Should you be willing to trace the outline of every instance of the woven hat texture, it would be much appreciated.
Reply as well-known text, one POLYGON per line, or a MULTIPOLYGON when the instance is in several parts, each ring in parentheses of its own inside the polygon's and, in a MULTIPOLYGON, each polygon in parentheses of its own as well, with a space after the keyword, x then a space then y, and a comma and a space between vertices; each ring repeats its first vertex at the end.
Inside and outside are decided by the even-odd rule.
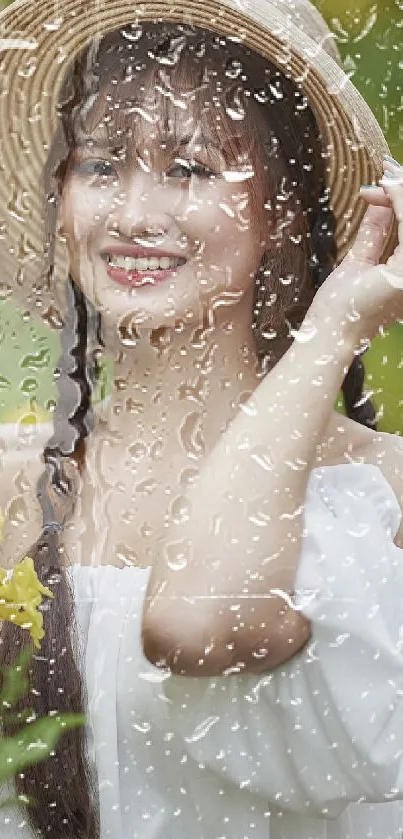
MULTIPOLYGON (((1 144, 0 195, 0 255, 2 270, 0 290, 24 307, 45 316, 51 306, 61 306, 60 292, 67 270, 67 259, 63 243, 57 246, 55 287, 48 288, 44 278, 44 246, 42 173, 57 123, 57 102, 64 74, 76 55, 96 37, 118 28, 150 21, 166 21, 192 24, 236 39, 268 59, 296 81, 306 95, 320 127, 329 162, 327 176, 336 223, 336 240, 338 260, 343 257, 353 240, 365 209, 358 195, 360 184, 373 182, 380 176, 383 156, 389 151, 383 134, 369 107, 342 69, 335 40, 318 11, 306 0, 172 0, 155 0, 136 3, 131 0, 40 0, 17 0, 0 15, 0 122, 1 144)), ((384 252, 390 252, 395 234, 392 230, 384 252)))

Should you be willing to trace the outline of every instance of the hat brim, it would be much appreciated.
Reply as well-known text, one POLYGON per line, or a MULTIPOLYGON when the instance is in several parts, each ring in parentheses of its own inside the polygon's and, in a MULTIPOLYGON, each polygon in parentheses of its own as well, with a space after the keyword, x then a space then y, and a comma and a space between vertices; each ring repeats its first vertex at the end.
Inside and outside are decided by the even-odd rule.
MULTIPOLYGON (((198 26, 240 41, 278 66, 280 70, 294 79, 305 93, 319 124, 328 160, 327 177, 336 224, 337 261, 341 260, 351 245, 365 211, 365 203, 359 199, 359 186, 377 181, 382 171, 382 161, 388 147, 379 125, 365 101, 327 49, 324 36, 318 40, 318 32, 308 32, 292 19, 286 6, 276 0, 255 0, 242 11, 239 0, 177 0, 170 5, 164 0, 145 1, 136 6, 131 0, 65 0, 62 7, 53 0, 44 0, 40 3, 19 0, 0 15, 0 42, 2 89, 0 100, 0 123, 2 130, 2 163, 0 175, 0 202, 3 209, 0 252, 2 267, 1 288, 3 297, 9 295, 20 305, 48 318, 50 307, 63 305, 57 288, 48 288, 43 280, 44 244, 42 173, 57 123, 56 106, 62 81, 71 62, 95 37, 136 22, 166 21, 198 26)), ((55 272, 62 283, 67 273, 67 258, 63 243, 58 243, 55 272)), ((393 250, 397 231, 391 228, 383 258, 393 250)))

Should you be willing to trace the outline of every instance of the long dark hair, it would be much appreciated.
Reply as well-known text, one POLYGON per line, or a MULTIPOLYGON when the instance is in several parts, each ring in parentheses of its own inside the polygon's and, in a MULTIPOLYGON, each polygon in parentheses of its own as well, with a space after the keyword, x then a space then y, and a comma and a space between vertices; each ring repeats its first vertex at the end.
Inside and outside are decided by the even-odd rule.
MULTIPOLYGON (((197 30, 178 29, 174 38, 168 33, 161 39, 161 28, 150 27, 157 58, 165 57, 164 72, 169 72, 173 85, 182 85, 187 61, 199 89, 220 81, 220 102, 233 96, 243 72, 250 95, 245 100, 245 119, 253 119, 264 180, 265 200, 280 231, 279 247, 268 252, 257 275, 253 308, 253 325, 258 353, 268 370, 292 341, 290 327, 297 327, 317 290, 335 266, 334 222, 326 180, 326 163, 318 127, 302 91, 275 67, 242 47, 224 46, 223 39, 197 30), (205 81, 209 67, 216 71, 205 81)), ((43 612, 45 635, 39 655, 33 655, 30 671, 30 694, 22 706, 32 707, 37 718, 53 711, 86 711, 86 698, 74 641, 74 602, 63 564, 63 527, 72 515, 85 460, 85 442, 93 427, 92 395, 99 371, 98 357, 102 349, 100 318, 72 277, 67 282, 67 311, 61 336, 62 350, 56 374, 59 395, 54 415, 54 432, 44 451, 45 469, 36 489, 43 513, 43 530, 30 552, 39 577, 56 595, 43 612)), ((100 839, 96 778, 90 769, 86 755, 84 729, 76 729, 63 736, 53 756, 20 774, 15 779, 17 793, 35 798, 36 804, 26 810, 34 834, 52 839, 100 839)), ((54 214, 77 125, 89 113, 87 105, 94 93, 102 94, 103 77, 116 73, 120 81, 127 75, 132 43, 114 32, 77 59, 67 78, 61 97, 59 130, 49 156, 47 171, 49 270, 53 270, 55 231, 54 214)), ((361 360, 355 357, 342 387, 347 415, 365 425, 374 427, 374 411, 370 402, 362 397, 363 369, 361 360)), ((11 624, 3 624, 0 665, 12 663, 17 652, 28 644, 26 633, 11 624)), ((234 155, 243 138, 237 121, 228 133, 234 138, 229 154, 234 155)), ((166 111, 165 125, 171 119, 169 99, 159 102, 166 111)), ((205 118, 203 99, 199 100, 200 118, 205 118)))

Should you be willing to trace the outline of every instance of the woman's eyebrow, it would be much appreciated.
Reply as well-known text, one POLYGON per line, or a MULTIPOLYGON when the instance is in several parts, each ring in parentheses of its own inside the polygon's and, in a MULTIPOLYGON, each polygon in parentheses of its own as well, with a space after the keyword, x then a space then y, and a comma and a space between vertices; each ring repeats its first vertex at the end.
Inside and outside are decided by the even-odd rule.
POLYGON ((105 149, 110 148, 110 143, 107 137, 101 135, 97 136, 94 132, 94 134, 88 135, 81 134, 76 137, 75 144, 76 148, 89 148, 95 147, 105 149))
POLYGON ((196 135, 198 136, 192 135, 186 136, 179 140, 176 146, 177 149, 181 149, 189 147, 189 146, 199 148, 201 147, 207 150, 211 150, 220 153, 221 149, 213 139, 201 134, 196 135))
POLYGON ((93 137, 86 138, 80 137, 75 143, 75 151, 97 151, 115 155, 120 155, 124 146, 116 146, 106 139, 93 137))

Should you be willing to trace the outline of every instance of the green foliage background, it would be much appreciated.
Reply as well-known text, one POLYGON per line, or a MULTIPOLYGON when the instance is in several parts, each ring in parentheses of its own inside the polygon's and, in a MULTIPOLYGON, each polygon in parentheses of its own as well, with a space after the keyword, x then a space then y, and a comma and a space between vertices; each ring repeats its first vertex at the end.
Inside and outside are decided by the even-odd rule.
MULTIPOLYGON (((403 162, 402 92, 401 88, 402 68, 403 0, 380 0, 376 3, 365 0, 316 0, 316 4, 335 33, 346 71, 372 108, 388 140, 392 155, 403 162)), ((0 423, 49 421, 56 394, 53 378, 53 371, 59 351, 58 336, 3 301, 0 306, 0 423)), ((379 415, 379 427, 383 430, 403 434, 403 393, 401 369, 403 365, 403 326, 396 326, 388 332, 375 340, 365 357, 367 387, 371 390, 379 415)), ((8 4, 0 2, 0 9, 8 4)))

